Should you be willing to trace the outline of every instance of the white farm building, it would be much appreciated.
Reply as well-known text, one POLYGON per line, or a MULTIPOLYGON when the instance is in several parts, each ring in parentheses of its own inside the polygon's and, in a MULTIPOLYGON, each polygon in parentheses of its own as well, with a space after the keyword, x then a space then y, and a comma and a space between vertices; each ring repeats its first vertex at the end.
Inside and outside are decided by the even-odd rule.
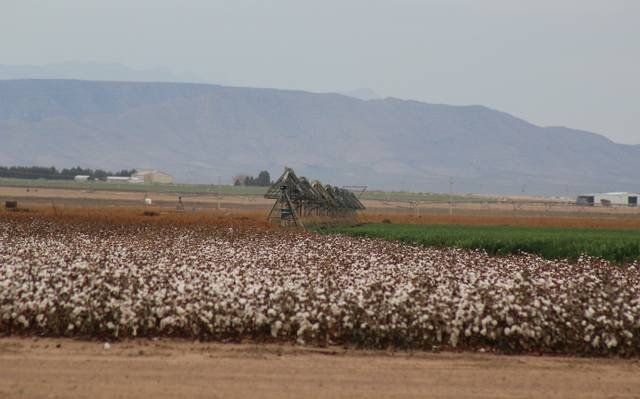
POLYGON ((160 171, 154 170, 141 170, 134 174, 131 178, 139 181, 143 181, 145 183, 158 183, 169 184, 173 182, 172 176, 166 173, 160 171))
POLYGON ((637 207, 640 194, 636 193, 620 192, 613 192, 609 193, 599 193, 578 195, 576 203, 577 205, 590 206, 602 206, 606 207, 611 206, 624 206, 637 207))

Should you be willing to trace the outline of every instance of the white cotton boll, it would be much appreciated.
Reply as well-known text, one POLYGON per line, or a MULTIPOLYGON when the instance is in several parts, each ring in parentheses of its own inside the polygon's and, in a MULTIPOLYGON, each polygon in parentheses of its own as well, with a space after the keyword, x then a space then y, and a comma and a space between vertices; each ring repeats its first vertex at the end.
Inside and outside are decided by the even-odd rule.
POLYGON ((340 315, 341 311, 340 307, 334 303, 332 303, 331 306, 331 311, 334 316, 336 316, 340 315))
POLYGON ((591 319, 594 316, 595 312, 592 307, 589 307, 585 312, 584 314, 587 319, 591 319))
POLYGON ((310 325, 310 323, 306 320, 304 320, 301 324, 297 332, 297 336, 300 337, 304 335, 305 331, 309 329, 310 325))
POLYGON ((110 343, 106 342, 105 341, 103 348, 105 350, 110 350, 111 348, 111 347, 110 343))
POLYGON ((160 328, 161 330, 167 328, 165 327, 170 326, 172 325, 174 321, 173 317, 169 317, 171 316, 161 319, 160 324, 160 328))
POLYGON ((634 316, 631 314, 627 312, 626 311, 625 316, 629 322, 633 323, 635 320, 634 321, 634 316))
POLYGON ((21 324, 25 327, 28 327, 29 325, 29 321, 22 315, 18 316, 18 317, 16 321, 21 324))
POLYGON ((282 327, 282 322, 278 320, 279 321, 277 321, 271 325, 271 334, 274 338, 278 336, 278 334, 282 327))
POLYGON ((454 348, 457 347, 458 342, 459 338, 459 332, 457 329, 453 329, 453 330, 450 337, 450 342, 451 344, 454 348))
POLYGON ((262 325, 266 323, 267 322, 267 318, 264 314, 260 313, 259 312, 256 316, 255 321, 257 325, 262 325))

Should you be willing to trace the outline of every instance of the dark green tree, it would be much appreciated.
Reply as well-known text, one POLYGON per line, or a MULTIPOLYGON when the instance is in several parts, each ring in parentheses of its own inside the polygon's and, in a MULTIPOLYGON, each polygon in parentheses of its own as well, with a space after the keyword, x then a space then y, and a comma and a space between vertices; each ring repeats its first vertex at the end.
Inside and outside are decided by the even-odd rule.
POLYGON ((267 186, 271 185, 271 180, 269 172, 265 170, 264 170, 260 172, 259 172, 258 176, 254 181, 254 185, 259 186, 267 186))

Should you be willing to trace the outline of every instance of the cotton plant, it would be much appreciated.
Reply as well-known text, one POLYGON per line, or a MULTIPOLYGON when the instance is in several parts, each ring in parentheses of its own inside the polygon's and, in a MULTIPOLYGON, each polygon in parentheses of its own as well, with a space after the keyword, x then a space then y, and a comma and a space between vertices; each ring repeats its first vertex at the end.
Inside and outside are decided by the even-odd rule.
POLYGON ((552 261, 529 255, 494 257, 480 251, 428 248, 378 240, 221 226, 187 226, 118 224, 81 222, 67 224, 36 218, 0 220, 0 334, 101 338, 110 341, 131 337, 179 337, 224 341, 289 342, 304 345, 338 344, 377 348, 392 347, 427 349, 439 348, 592 355, 640 355, 640 264, 617 265, 585 256, 574 262, 552 261))

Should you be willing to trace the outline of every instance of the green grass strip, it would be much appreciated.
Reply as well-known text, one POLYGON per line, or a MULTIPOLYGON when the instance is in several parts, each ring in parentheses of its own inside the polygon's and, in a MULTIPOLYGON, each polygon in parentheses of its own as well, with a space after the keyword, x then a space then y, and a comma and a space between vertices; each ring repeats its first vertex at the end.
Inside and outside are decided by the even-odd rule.
POLYGON ((617 230, 586 228, 550 228, 499 226, 439 225, 395 224, 366 224, 358 226, 342 226, 329 228, 321 232, 338 233, 355 236, 380 238, 433 247, 453 247, 467 249, 481 249, 495 255, 503 255, 524 252, 539 255, 547 259, 563 259, 576 260, 582 255, 592 256, 622 264, 640 259, 640 230, 617 230))

